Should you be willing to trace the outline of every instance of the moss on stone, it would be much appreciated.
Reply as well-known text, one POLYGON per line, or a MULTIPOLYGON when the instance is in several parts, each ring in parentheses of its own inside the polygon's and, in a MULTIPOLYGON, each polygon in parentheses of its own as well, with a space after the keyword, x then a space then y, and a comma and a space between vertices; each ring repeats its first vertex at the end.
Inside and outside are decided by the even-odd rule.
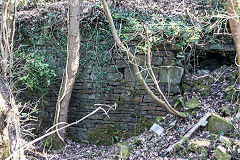
POLYGON ((188 92, 192 91, 192 89, 191 85, 185 84, 185 82, 182 86, 182 90, 183 88, 184 92, 188 92))
POLYGON ((164 120, 162 116, 158 116, 155 120, 155 123, 160 123, 164 121, 164 120))
POLYGON ((214 156, 217 160, 231 160, 231 155, 229 155, 224 147, 220 146, 218 146, 215 151, 214 156))
POLYGON ((196 97, 193 97, 193 98, 186 102, 185 104, 187 108, 192 109, 196 108, 199 104, 199 103, 196 97))
POLYGON ((209 129, 210 133, 219 134, 226 134, 230 133, 233 129, 234 127, 232 123, 217 115, 213 113, 212 113, 208 123, 208 131, 209 129))
POLYGON ((119 102, 118 103, 122 105, 122 103, 123 105, 125 101, 126 103, 126 100, 124 96, 122 95, 120 95, 119 98, 119 102))
POLYGON ((221 112, 223 115, 224 116, 229 116, 231 113, 230 109, 228 107, 224 106, 223 108, 222 106, 221 112))
POLYGON ((129 145, 125 142, 121 143, 117 143, 116 145, 117 149, 116 150, 116 154, 120 157, 117 159, 121 160, 125 160, 129 158, 130 154, 130 149, 129 145))
POLYGON ((226 137, 221 135, 219 139, 220 141, 226 148, 230 149, 232 144, 232 143, 229 138, 226 137))
POLYGON ((204 157, 205 159, 208 155, 208 151, 207 150, 210 146, 211 144, 209 140, 201 140, 193 139, 189 142, 188 147, 188 149, 193 152, 200 154, 202 158, 204 157))
POLYGON ((117 123, 105 125, 103 128, 96 128, 94 132, 88 133, 88 139, 90 143, 98 145, 107 145, 105 146, 111 145, 120 141, 120 140, 124 140, 130 137, 139 135, 141 133, 145 131, 146 129, 149 130, 152 125, 152 124, 148 119, 144 118, 140 118, 138 123, 133 128, 129 129, 123 127, 121 123, 117 123))

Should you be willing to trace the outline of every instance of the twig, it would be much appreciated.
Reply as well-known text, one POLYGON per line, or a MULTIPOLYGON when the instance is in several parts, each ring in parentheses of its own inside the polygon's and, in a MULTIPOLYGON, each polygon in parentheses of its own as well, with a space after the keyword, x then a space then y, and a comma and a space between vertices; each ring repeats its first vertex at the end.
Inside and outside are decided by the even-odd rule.
MULTIPOLYGON (((109 109, 107 111, 101 107, 99 107, 92 112, 85 116, 79 120, 76 121, 72 123, 57 129, 50 132, 26 144, 17 150, 11 155, 7 158, 6 159, 6 160, 10 160, 16 153, 17 155, 19 151, 24 150, 25 150, 30 146, 46 137, 47 137, 59 131, 60 130, 67 128, 73 125, 77 124, 82 121, 94 114, 100 110, 101 110, 107 115, 110 110, 115 110, 117 106, 116 102, 113 106, 105 105, 103 105, 109 107, 109 109)), ((97 104, 97 106, 99 106, 102 104, 97 104)))

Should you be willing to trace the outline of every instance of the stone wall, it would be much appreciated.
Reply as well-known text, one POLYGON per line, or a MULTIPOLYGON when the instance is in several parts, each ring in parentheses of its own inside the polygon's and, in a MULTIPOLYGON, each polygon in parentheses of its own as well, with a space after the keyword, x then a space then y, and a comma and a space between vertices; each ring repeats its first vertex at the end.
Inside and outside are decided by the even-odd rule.
MULTIPOLYGON (((98 112, 87 119, 69 129, 73 138, 80 140, 85 140, 88 134, 98 128, 103 128, 107 125, 117 123, 122 125, 127 128, 130 128, 138 123, 141 118, 146 118, 153 122, 155 118, 166 114, 166 111, 154 103, 150 97, 146 93, 132 72, 132 67, 126 56, 125 56, 116 49, 115 49, 108 53, 112 61, 102 68, 106 73, 104 78, 105 82, 100 88, 97 84, 99 81, 95 73, 91 67, 84 71, 79 73, 74 86, 69 108, 69 123, 74 122, 80 119, 97 108, 94 104, 102 104, 113 105, 115 102, 118 106, 115 111, 109 111, 109 118, 102 112, 98 112)), ((169 102, 173 104, 173 97, 181 93, 182 80, 186 71, 184 68, 188 68, 185 63, 188 53, 181 52, 181 49, 169 44, 160 44, 157 46, 153 47, 152 66, 159 83, 161 89, 165 94, 169 102)), ((60 84, 60 81, 54 81, 49 91, 49 95, 45 98, 46 105, 43 109, 45 118, 47 125, 51 125, 53 121, 57 97, 60 84)), ((234 57, 234 45, 223 45, 218 47, 210 46, 206 46, 197 48, 196 51, 200 53, 213 54, 220 55, 229 55, 234 57)), ((135 52, 138 58, 138 62, 142 71, 143 76, 146 80, 153 92, 158 95, 154 88, 155 87, 146 69, 145 54, 141 53, 135 52)), ((34 99, 33 94, 24 92, 26 99, 34 99)))
MULTIPOLYGON (((86 138, 88 132, 94 131, 96 127, 98 128, 102 128, 107 124, 112 124, 117 122, 130 128, 138 123, 139 119, 144 118, 152 120, 158 116, 165 115, 166 111, 159 106, 152 102, 152 100, 146 93, 132 72, 132 67, 127 58, 116 49, 108 54, 112 57, 110 63, 102 69, 107 72, 105 79, 106 81, 105 86, 97 87, 97 77, 93 71, 89 69, 83 73, 79 73, 79 76, 76 81, 74 86, 69 108, 69 123, 73 122, 81 118, 98 107, 93 104, 103 104, 112 105, 115 103, 118 105, 117 110, 109 112, 109 118, 101 112, 97 113, 81 123, 70 128, 71 133, 73 137, 82 140, 86 138)), ((182 53, 178 49, 160 50, 155 47, 152 52, 153 53, 152 60, 152 66, 155 74, 159 82, 160 87, 170 102, 173 102, 172 97, 180 93, 180 86, 182 77, 184 73, 183 61, 184 56, 181 57, 182 53)), ((147 70, 143 70, 146 68, 145 55, 140 53, 137 53, 138 60, 143 76, 151 87, 153 91, 157 94, 154 88, 155 87, 147 70)), ((50 93, 48 101, 48 107, 46 107, 46 112, 49 117, 53 117, 55 106, 56 96, 58 92, 56 91, 50 93)), ((57 82, 55 89, 59 86, 57 82)))

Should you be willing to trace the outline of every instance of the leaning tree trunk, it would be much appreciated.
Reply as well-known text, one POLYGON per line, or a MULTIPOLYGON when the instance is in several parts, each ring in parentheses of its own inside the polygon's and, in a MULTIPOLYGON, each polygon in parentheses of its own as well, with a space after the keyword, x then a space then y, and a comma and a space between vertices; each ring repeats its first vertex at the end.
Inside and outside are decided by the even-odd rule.
MULTIPOLYGON (((157 81, 153 79, 154 82, 157 87, 157 89, 162 99, 158 98, 149 87, 144 78, 142 77, 141 72, 137 63, 136 58, 130 51, 130 49, 126 48, 124 44, 121 41, 117 33, 109 8, 106 2, 106 0, 101 0, 102 4, 110 26, 113 37, 116 43, 123 53, 125 53, 128 57, 133 66, 134 72, 135 73, 138 80, 139 81, 146 92, 157 104, 166 109, 167 112, 175 116, 183 118, 187 118, 185 114, 174 109, 168 102, 166 98, 160 89, 158 85, 158 84, 155 83, 157 81)), ((148 66, 148 69, 151 70, 151 68, 152 67, 148 66)), ((149 62, 147 63, 151 65, 149 62)))
MULTIPOLYGON (((0 143, 0 155, 3 160, 8 154, 12 154, 18 149, 22 146, 20 127, 19 114, 18 105, 15 104, 15 100, 12 94, 11 87, 7 80, 11 75, 11 70, 13 62, 13 47, 15 28, 16 5, 16 0, 4 0, 2 3, 1 27, 0 38, 0 51, 1 49, 0 60, 1 73, 0 80, 0 134, 1 138, 0 143)), ((24 155, 22 150, 21 153, 14 154, 13 159, 25 159, 24 155)))
MULTIPOLYGON (((68 111, 68 107, 71 96, 72 90, 75 80, 75 78, 77 74, 79 63, 79 55, 80 43, 79 22, 79 0, 69 0, 68 3, 68 37, 67 56, 66 69, 63 76, 62 81, 56 106, 56 111, 54 124, 56 125, 56 129, 63 127, 67 122, 68 111)), ((64 142, 66 132, 65 128, 57 132, 58 137, 57 142, 64 142)))
MULTIPOLYGON (((240 4, 240 0, 227 0, 227 7, 228 13, 230 17, 229 21, 230 27, 234 41, 235 46, 236 50, 236 61, 238 68, 238 74, 240 77, 240 22, 239 15, 240 8, 239 10, 240 4)), ((239 77, 239 82, 240 82, 240 78, 239 77)))

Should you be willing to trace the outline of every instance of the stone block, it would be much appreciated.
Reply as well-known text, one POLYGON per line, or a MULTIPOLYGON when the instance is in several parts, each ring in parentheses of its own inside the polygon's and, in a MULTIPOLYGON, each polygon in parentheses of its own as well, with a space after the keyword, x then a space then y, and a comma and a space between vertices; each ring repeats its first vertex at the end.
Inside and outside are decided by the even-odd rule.
POLYGON ((138 109, 141 110, 145 110, 147 111, 152 110, 156 110, 158 108, 155 106, 139 106, 138 109))
POLYGON ((212 113, 210 118, 208 122, 208 131, 209 129, 210 133, 219 134, 223 134, 225 135, 231 133, 233 131, 234 127, 232 123, 226 120, 218 115, 217 115, 213 113, 212 113))
POLYGON ((151 110, 147 112, 148 114, 156 116, 161 116, 165 115, 165 113, 161 111, 159 111, 151 110))
POLYGON ((126 60, 122 59, 119 60, 116 60, 116 64, 117 68, 124 68, 128 66, 127 62, 128 63, 126 60))
POLYGON ((143 102, 153 102, 151 97, 150 97, 147 95, 145 95, 143 99, 143 102))
MULTIPOLYGON (((171 85, 170 88, 170 92, 173 93, 180 93, 181 89, 180 90, 180 85, 171 85)), ((164 91, 163 89, 162 91, 164 91)), ((166 91, 165 90, 165 92, 166 92, 166 91)))
POLYGON ((209 140, 199 139, 201 140, 195 139, 193 139, 189 141, 188 148, 190 150, 193 152, 198 153, 200 156, 201 154, 201 157, 205 159, 206 157, 207 159, 208 153, 208 148, 209 148, 211 144, 209 140))
POLYGON ((225 148, 219 145, 219 147, 218 145, 215 151, 214 156, 217 160, 231 160, 231 158, 232 158, 230 154, 228 154, 225 148))
POLYGON ((138 103, 142 102, 143 98, 143 96, 134 96, 132 100, 130 101, 134 103, 138 103))
POLYGON ((157 50, 159 51, 154 51, 153 54, 153 56, 157 56, 166 57, 172 58, 175 57, 174 53, 171 51, 163 51, 157 50))
POLYGON ((104 116, 103 115, 95 114, 91 116, 87 119, 91 119, 98 120, 103 119, 104 116))
POLYGON ((123 80, 123 74, 119 72, 115 73, 108 73, 107 76, 107 80, 112 81, 114 82, 123 80))
POLYGON ((159 66, 162 65, 163 59, 162 57, 158 56, 153 56, 151 60, 151 64, 155 66, 159 66))
POLYGON ((109 100, 118 101, 119 99, 119 95, 117 94, 108 94, 107 96, 107 100, 109 100))
POLYGON ((161 68, 160 66, 160 71, 159 75, 160 73, 159 79, 160 83, 166 83, 175 84, 179 84, 181 81, 183 75, 184 69, 185 68, 174 66, 162 66, 161 68))

